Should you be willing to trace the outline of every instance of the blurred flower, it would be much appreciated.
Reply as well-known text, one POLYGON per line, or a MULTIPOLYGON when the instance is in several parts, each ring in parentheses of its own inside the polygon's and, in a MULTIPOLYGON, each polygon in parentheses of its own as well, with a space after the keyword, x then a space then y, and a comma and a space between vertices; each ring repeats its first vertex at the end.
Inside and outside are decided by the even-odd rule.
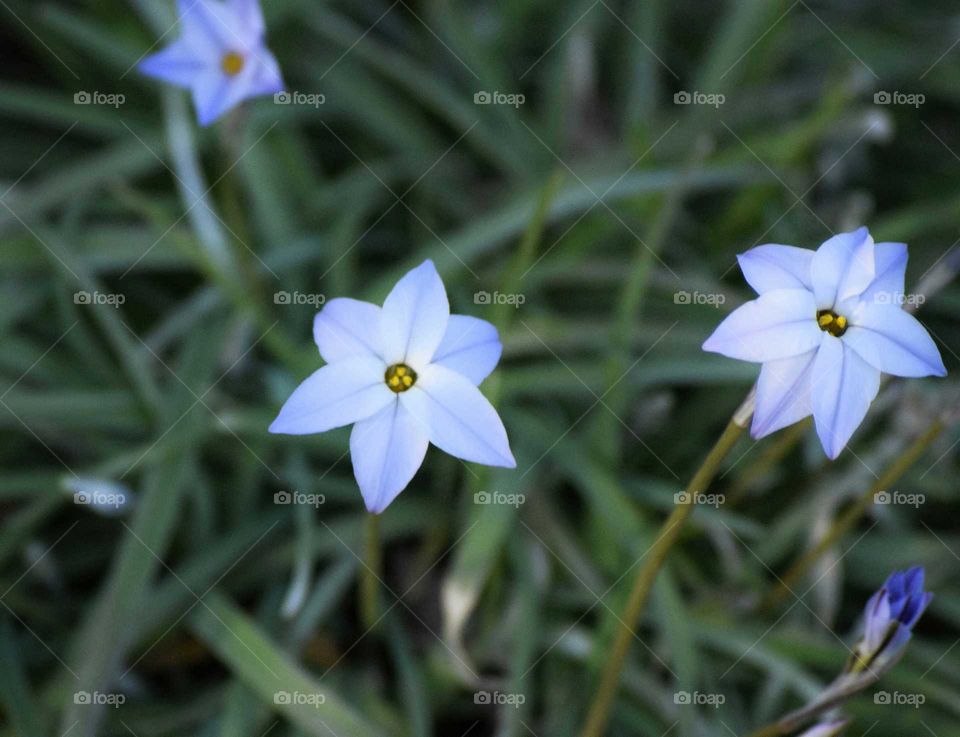
POLYGON ((428 260, 405 275, 387 296, 382 308, 366 302, 343 298, 331 300, 315 318, 314 338, 327 364, 305 380, 293 393, 269 428, 272 433, 297 434, 317 433, 354 423, 349 445, 355 474, 368 510, 380 514, 408 484, 422 463, 429 442, 460 459, 493 466, 515 468, 506 433, 498 414, 477 387, 497 365, 502 349, 495 326, 477 318, 450 314, 446 291, 432 261, 428 260))
POLYGON ((762 245, 737 257, 744 277, 760 296, 732 312, 706 341, 702 349, 742 360, 761 363, 751 435, 758 439, 813 414, 818 435, 829 459, 837 458, 864 417, 878 391, 881 372, 905 377, 942 376, 947 374, 935 344, 921 324, 903 309, 907 246, 899 243, 875 243, 866 228, 833 236, 815 251, 782 245, 762 245))
POLYGON ((914 567, 906 571, 892 573, 881 589, 870 598, 865 611, 865 634, 855 651, 856 657, 851 666, 854 670, 860 670, 874 663, 882 666, 893 661, 901 652, 911 637, 911 631, 933 597, 932 593, 924 591, 924 568, 914 567))
POLYGON ((826 721, 820 722, 802 733, 797 737, 838 737, 846 728, 850 722, 846 719, 834 719, 826 721))
POLYGON ((259 0, 177 0, 182 34, 179 39, 163 50, 144 59, 138 67, 142 73, 191 90, 200 124, 206 126, 247 98, 280 92, 284 85, 276 59, 264 44, 265 27, 259 0))

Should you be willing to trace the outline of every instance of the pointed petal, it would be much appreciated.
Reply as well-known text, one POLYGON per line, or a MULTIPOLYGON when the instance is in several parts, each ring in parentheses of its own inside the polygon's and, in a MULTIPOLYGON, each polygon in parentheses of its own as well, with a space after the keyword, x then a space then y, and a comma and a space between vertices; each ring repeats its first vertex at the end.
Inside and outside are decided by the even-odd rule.
POLYGON ((245 28, 249 29, 250 33, 262 36, 265 31, 265 24, 259 0, 227 0, 227 6, 237 20, 239 24, 245 28))
POLYGON ((229 78, 217 69, 206 71, 195 79, 192 91, 192 95, 198 118, 199 125, 206 127, 210 125, 244 99, 245 86, 238 84, 239 78, 229 78))
POLYGON ((933 597, 931 592, 916 594, 911 594, 907 600, 903 609, 899 616, 900 621, 907 627, 912 628, 926 609, 933 597))
POLYGON ((182 41, 178 40, 162 50, 147 57, 140 62, 138 66, 139 71, 148 76, 185 88, 190 88, 199 74, 203 73, 207 66, 205 60, 197 56, 192 47, 182 41))
POLYGON ((848 298, 859 295, 868 287, 875 277, 874 243, 866 228, 861 228, 854 232, 838 234, 822 244, 813 257, 811 269, 813 287, 816 296, 818 309, 830 309, 848 298))
POLYGON ((246 97, 251 98, 266 95, 271 95, 284 90, 285 86, 278 63, 274 55, 262 45, 252 50, 248 58, 252 68, 251 78, 247 81, 246 97))
POLYGON ((182 38, 189 44, 195 47, 215 48, 218 53, 238 45, 238 30, 234 17, 222 3, 211 0, 178 0, 178 8, 182 38))
POLYGON ((814 251, 787 245, 768 244, 753 248, 736 257, 746 280, 759 295, 776 289, 805 289, 812 292, 811 267, 814 251))
POLYGON ((751 430, 752 437, 758 439, 799 421, 812 414, 811 395, 811 379, 816 349, 800 355, 763 363, 757 385, 756 404, 751 430))
POLYGON ((813 295, 807 291, 790 289, 768 292, 738 308, 725 319, 703 345, 703 350, 720 353, 731 358, 757 362, 764 362, 793 356, 810 351, 819 344, 823 333, 816 324, 816 309, 813 295))
POLYGON ((464 315, 450 315, 445 334, 433 358, 432 362, 453 370, 469 379, 475 385, 479 385, 496 367, 502 352, 502 347, 496 327, 484 320, 464 315))
POLYGON ((884 588, 873 595, 866 606, 865 617, 864 649, 866 653, 871 655, 875 653, 886 637, 890 629, 891 621, 889 602, 889 594, 884 588))
POLYGON ((324 366, 303 381, 288 399, 269 429, 270 433, 277 433, 298 435, 323 432, 368 418, 389 404, 397 396, 384 384, 384 363, 378 359, 356 358, 324 366))
POLYGON ((350 446, 354 472, 368 511, 377 514, 381 513, 409 483, 421 465, 428 446, 428 430, 407 411, 401 402, 395 399, 374 415, 357 423, 351 431, 350 446))
POLYGON ((876 274, 874 279, 860 297, 862 302, 875 302, 881 304, 901 305, 904 293, 905 273, 908 260, 907 245, 902 243, 878 243, 875 247, 874 257, 876 274))
POLYGON ((379 325, 381 308, 373 304, 348 298, 337 298, 326 303, 314 319, 314 337, 320 353, 326 362, 331 363, 358 357, 380 357, 380 336, 379 325))
POLYGON ((885 373, 903 377, 946 376, 946 370, 936 345, 921 323, 914 317, 897 306, 873 303, 862 303, 851 318, 850 325, 842 339, 874 366, 885 373))
POLYGON ((195 80, 193 88, 193 96, 200 124, 204 126, 210 125, 224 114, 247 99, 282 89, 282 79, 275 88, 277 80, 262 74, 264 54, 269 57, 269 52, 261 49, 244 52, 245 65, 242 71, 236 76, 225 75, 218 66, 206 71, 195 80))
POLYGON ((428 260, 401 278, 385 300, 381 316, 381 332, 384 357, 388 364, 403 362, 408 364, 418 371, 430 362, 442 340, 445 333, 449 317, 449 304, 444 286, 432 261, 428 260))
POLYGON ((816 428, 825 452, 830 459, 836 459, 864 418, 879 389, 880 372, 861 358, 857 353, 837 338, 826 333, 813 366, 812 405, 816 428))
POLYGON ((872 665, 870 670, 877 671, 882 671, 893 664, 902 656, 904 649, 912 637, 912 633, 910 629, 904 626, 898 626, 893 635, 883 648, 882 652, 872 665))
POLYGON ((420 373, 415 388, 400 395, 401 400, 414 416, 429 428, 430 441, 446 453, 465 460, 487 465, 511 468, 516 466, 502 421, 493 406, 467 378, 444 366, 431 364, 420 373))

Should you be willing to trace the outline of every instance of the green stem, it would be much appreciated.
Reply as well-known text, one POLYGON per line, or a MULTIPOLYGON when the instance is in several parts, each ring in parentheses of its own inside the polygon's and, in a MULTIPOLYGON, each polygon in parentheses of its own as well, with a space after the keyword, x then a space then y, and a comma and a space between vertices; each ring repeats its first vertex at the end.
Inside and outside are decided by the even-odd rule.
POLYGON ((808 419, 799 422, 784 430, 777 439, 764 450, 757 459, 736 476, 726 492, 725 507, 730 508, 739 504, 754 491, 755 484, 779 464, 803 437, 811 427, 812 421, 808 419))
POLYGON ((360 603, 362 620, 366 629, 373 629, 379 620, 378 592, 380 583, 382 563, 382 555, 379 531, 379 515, 368 513, 366 518, 365 531, 365 564, 362 569, 360 594, 361 598, 360 603))
POLYGON ((752 412, 752 394, 735 414, 686 487, 685 503, 679 503, 664 523, 653 546, 649 550, 635 580, 623 615, 620 619, 620 627, 603 671, 598 689, 588 715, 581 737, 600 737, 606 727, 619 685, 620 679, 634 634, 657 576, 666 558, 695 507, 694 495, 704 493, 717 473, 722 462, 741 435, 752 412))
POLYGON ((835 545, 847 531, 855 525, 873 501, 877 493, 888 489, 902 477, 944 430, 946 425, 943 419, 937 419, 928 429, 909 446, 872 486, 867 489, 845 513, 836 519, 828 532, 817 544, 794 563, 785 575, 779 578, 776 587, 761 603, 760 608, 767 611, 775 609, 791 591, 794 583, 803 576, 824 553, 835 545))
POLYGON ((787 733, 779 722, 775 722, 750 733, 747 737, 779 737, 787 733))

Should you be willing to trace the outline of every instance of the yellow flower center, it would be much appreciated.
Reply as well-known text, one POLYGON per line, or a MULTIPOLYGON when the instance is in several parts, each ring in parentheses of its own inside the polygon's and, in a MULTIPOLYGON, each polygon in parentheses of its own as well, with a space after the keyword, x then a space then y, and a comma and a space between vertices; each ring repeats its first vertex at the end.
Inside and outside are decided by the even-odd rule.
POLYGON ((835 337, 840 337, 845 333, 848 326, 848 322, 846 317, 837 314, 830 310, 819 310, 817 313, 817 322, 819 327, 824 331, 835 337))
POLYGON ((221 64, 222 71, 229 76, 235 76, 243 70, 245 62, 244 58, 240 53, 233 51, 229 51, 222 57, 221 64))
POLYGON ((404 392, 410 389, 415 383, 417 379, 417 375, 415 371, 405 364, 399 363, 390 366, 385 373, 385 381, 389 389, 396 393, 404 392))

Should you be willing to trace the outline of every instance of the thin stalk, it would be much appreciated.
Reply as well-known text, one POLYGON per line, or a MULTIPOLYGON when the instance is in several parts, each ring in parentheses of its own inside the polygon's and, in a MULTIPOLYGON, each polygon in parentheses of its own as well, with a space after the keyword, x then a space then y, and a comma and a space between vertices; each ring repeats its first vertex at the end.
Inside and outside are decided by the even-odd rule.
POLYGON ((724 430, 685 489, 684 502, 678 504, 662 526, 655 543, 649 550, 635 580, 623 615, 620 619, 620 627, 603 671, 598 689, 590 709, 581 737, 600 737, 607 725, 629 649, 655 580, 664 562, 695 507, 695 495, 705 493, 716 475, 722 462, 736 443, 752 415, 754 393, 751 392, 724 430))
POLYGON ((846 512, 836 519, 827 533, 817 544, 794 563, 785 575, 779 578, 776 587, 761 603, 760 608, 768 611, 776 608, 790 592, 794 583, 806 574, 825 552, 831 548, 857 523, 874 499, 877 493, 888 489, 901 478, 939 436, 946 427, 946 422, 942 417, 934 421, 930 427, 910 445, 880 477, 877 481, 866 490, 846 512))
POLYGON ((362 568, 361 577, 360 593, 361 599, 360 604, 362 620, 366 629, 373 629, 379 618, 379 608, 378 595, 382 565, 382 554, 379 530, 379 515, 368 512, 365 523, 365 564, 362 568))

